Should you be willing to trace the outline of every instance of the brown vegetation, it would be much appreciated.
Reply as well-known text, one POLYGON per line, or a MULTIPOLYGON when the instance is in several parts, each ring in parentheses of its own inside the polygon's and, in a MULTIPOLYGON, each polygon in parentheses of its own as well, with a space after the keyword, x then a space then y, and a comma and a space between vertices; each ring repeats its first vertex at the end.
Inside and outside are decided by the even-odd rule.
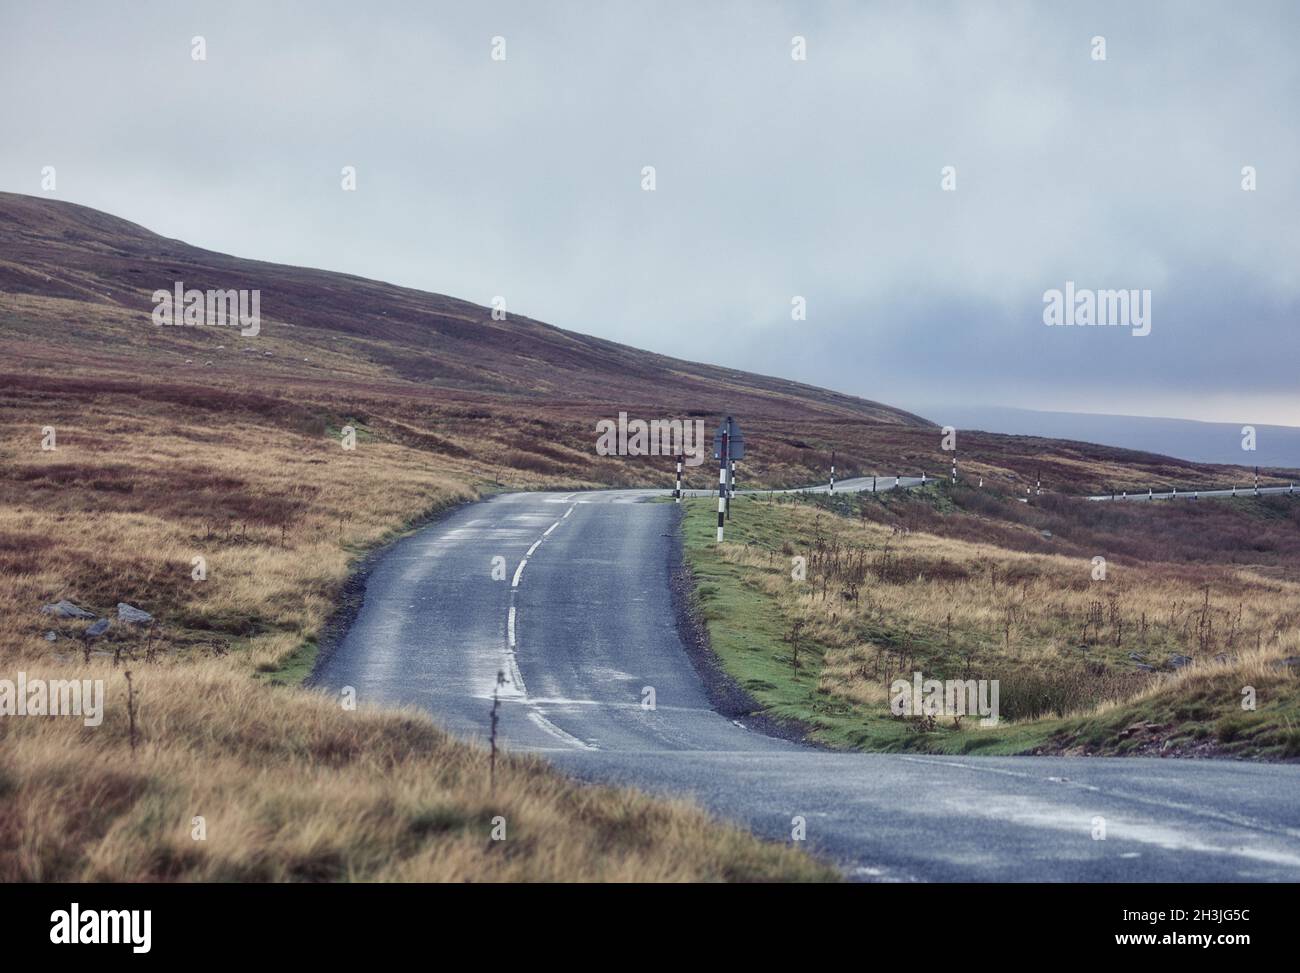
POLYGON ((686 803, 655 800, 629 791, 587 786, 569 781, 535 759, 506 757, 498 765, 495 787, 489 787, 487 752, 452 740, 422 714, 358 710, 348 713, 322 694, 257 686, 225 659, 138 667, 134 671, 140 738, 137 749, 130 746, 123 671, 106 663, 73 673, 56 667, 45 674, 105 679, 108 698, 103 725, 90 730, 74 719, 0 719, 0 881, 731 881, 831 879, 835 874, 793 848, 760 842, 739 829, 720 825, 686 803))
MULTIPOLYGON (((1177 714, 1195 696, 1205 720, 1239 716, 1252 726, 1256 752, 1285 757, 1300 755, 1298 663, 1300 659, 1300 499, 1287 496, 1124 506, 1050 497, 1023 505, 1006 496, 943 485, 908 495, 805 498, 800 502, 746 504, 718 556, 777 606, 787 630, 798 631, 821 698, 858 706, 863 718, 889 718, 889 685, 922 670, 926 679, 999 680, 1001 718, 1017 724, 1079 718, 1061 729, 1055 745, 1115 752, 1115 741, 1084 722, 1110 713, 1144 711, 1157 705, 1177 714), (1253 687, 1260 708, 1243 712, 1240 703, 1245 686, 1253 687), (791 580, 791 557, 806 558, 806 581, 791 580)), ((1167 740, 1186 728, 1172 716, 1163 724, 1167 740)), ((957 722, 948 728, 996 737, 957 722)))

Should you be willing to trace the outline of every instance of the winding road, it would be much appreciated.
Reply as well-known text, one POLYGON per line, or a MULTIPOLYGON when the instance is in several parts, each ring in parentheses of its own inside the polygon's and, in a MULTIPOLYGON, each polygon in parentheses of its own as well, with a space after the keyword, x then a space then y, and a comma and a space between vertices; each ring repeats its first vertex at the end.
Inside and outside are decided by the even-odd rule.
MULTIPOLYGON (((409 704, 430 712, 454 734, 484 740, 494 687, 501 691, 501 735, 510 750, 539 752, 561 769, 583 779, 638 787, 648 792, 691 796, 710 810, 773 840, 790 841, 796 818, 803 819, 808 847, 837 864, 849 878, 890 881, 1300 881, 1300 766, 1140 758, 956 757, 825 752, 767 736, 715 712, 679 634, 669 575, 678 547, 676 505, 644 502, 666 491, 507 494, 466 506, 392 545, 374 564, 358 616, 346 635, 318 664, 312 683, 329 691, 354 686, 361 704, 409 704), (654 709, 643 706, 647 686, 654 688, 654 709), (1098 818, 1104 819, 1105 839, 1094 838, 1098 818)), ((869 479, 837 483, 837 492, 872 488, 869 479)))

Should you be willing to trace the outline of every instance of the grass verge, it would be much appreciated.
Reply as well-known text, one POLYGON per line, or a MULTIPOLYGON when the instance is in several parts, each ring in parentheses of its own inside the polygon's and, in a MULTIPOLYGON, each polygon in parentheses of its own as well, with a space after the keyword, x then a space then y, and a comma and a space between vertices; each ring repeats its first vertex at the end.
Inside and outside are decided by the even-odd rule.
MULTIPOLYGON (((1024 506, 1009 498, 971 498, 944 485, 906 495, 736 499, 723 546, 714 544, 715 517, 710 501, 688 501, 684 527, 685 554, 696 580, 695 605, 723 669, 758 702, 765 717, 800 724, 813 742, 837 748, 927 752, 1144 754, 1292 759, 1300 756, 1300 657, 1300 585, 1269 563, 1271 546, 1244 540, 1239 549, 1223 546, 1227 531, 1206 532, 1203 543, 1215 553, 1187 551, 1188 564, 1116 555, 1103 578, 1096 578, 1094 511, 1053 502, 1055 531, 1024 531, 1024 506), (1000 725, 982 728, 973 716, 900 717, 891 711, 891 684, 920 670, 926 679, 999 681, 1000 725), (802 557, 805 577, 794 579, 802 557)), ((1208 511, 1211 518, 1259 518, 1261 501, 1247 500, 1237 509, 1208 511)), ((1270 521, 1294 531, 1290 507, 1270 521)), ((1275 498, 1267 506, 1296 505, 1288 498, 1275 498)))

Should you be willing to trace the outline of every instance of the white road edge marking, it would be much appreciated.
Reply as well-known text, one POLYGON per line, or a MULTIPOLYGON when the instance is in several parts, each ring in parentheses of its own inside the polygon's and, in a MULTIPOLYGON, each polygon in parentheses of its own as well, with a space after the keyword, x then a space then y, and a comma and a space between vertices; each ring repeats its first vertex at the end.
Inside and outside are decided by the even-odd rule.
POLYGON ((540 728, 558 739, 575 747, 594 752, 598 748, 570 734, 554 724, 538 711, 534 709, 529 715, 529 719, 540 728))
MULTIPOLYGON (((528 562, 527 561, 527 557, 520 560, 520 562, 513 577, 511 587, 516 589, 519 585, 524 568, 528 562)), ((512 606, 511 610, 512 614, 514 610, 512 606)))

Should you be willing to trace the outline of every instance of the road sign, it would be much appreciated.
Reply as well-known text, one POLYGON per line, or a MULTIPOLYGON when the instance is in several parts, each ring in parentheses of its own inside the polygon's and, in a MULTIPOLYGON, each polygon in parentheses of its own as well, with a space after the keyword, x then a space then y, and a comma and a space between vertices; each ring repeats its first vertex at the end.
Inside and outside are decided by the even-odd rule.
POLYGON ((744 437, 738 425, 732 417, 728 416, 720 425, 715 433, 713 440, 713 459, 720 459, 721 444, 723 432, 728 432, 729 436, 728 451, 730 460, 745 459, 745 444, 744 437))

